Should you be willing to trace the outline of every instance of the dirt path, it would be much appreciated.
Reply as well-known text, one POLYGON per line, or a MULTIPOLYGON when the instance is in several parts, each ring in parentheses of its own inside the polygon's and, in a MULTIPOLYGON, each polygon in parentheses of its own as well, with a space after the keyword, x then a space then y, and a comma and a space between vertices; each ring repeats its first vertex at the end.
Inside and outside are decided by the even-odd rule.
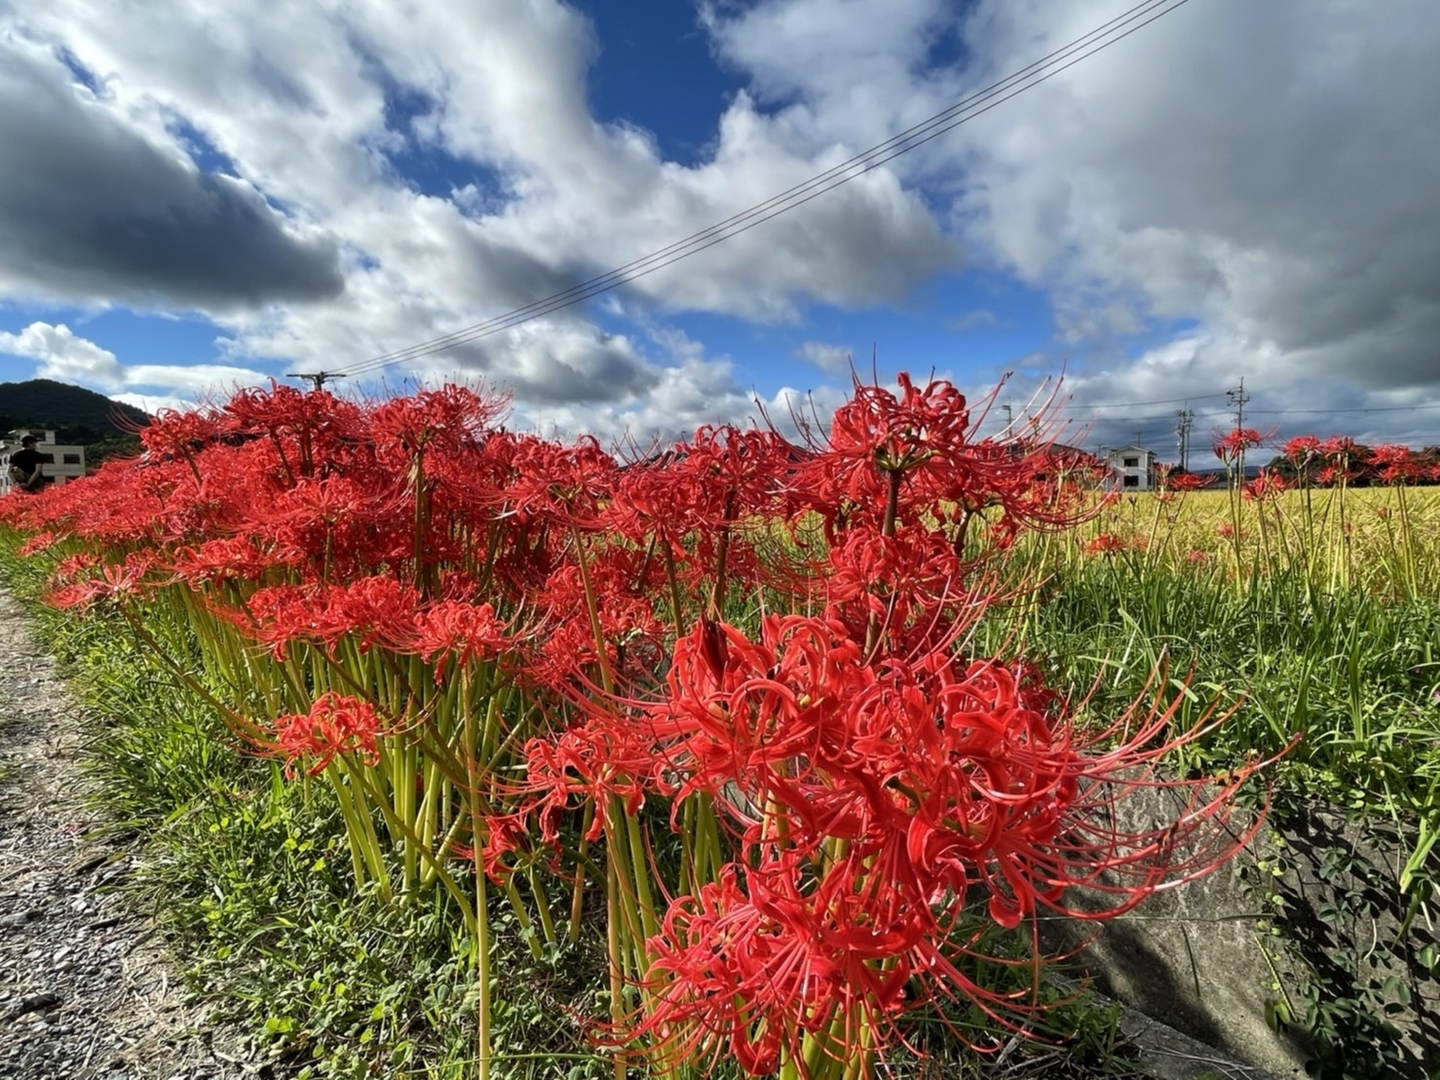
POLYGON ((229 1080, 266 1075, 266 1067, 253 1065, 205 1023, 204 1010, 189 1004, 175 969, 166 962, 154 923, 127 904, 114 887, 133 867, 128 852, 92 835, 101 821, 86 805, 87 785, 76 758, 82 723, 55 672, 53 660, 31 636, 21 604, 0 591, 0 1076, 12 1080, 229 1080))

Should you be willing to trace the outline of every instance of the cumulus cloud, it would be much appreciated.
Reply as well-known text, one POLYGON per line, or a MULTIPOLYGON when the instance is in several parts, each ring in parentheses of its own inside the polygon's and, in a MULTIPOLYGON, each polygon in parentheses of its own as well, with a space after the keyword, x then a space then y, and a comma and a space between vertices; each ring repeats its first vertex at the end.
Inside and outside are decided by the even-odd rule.
POLYGON ((256 370, 235 366, 207 364, 187 365, 149 364, 124 365, 108 350, 85 338, 77 336, 64 324, 51 324, 36 321, 17 333, 0 333, 0 352, 40 361, 33 376, 88 386, 127 402, 136 395, 112 392, 134 388, 153 388, 160 391, 187 391, 193 396, 224 393, 239 387, 267 384, 270 378, 256 370))
MULTIPOLYGON (((965 245, 970 264, 1014 276, 1050 296, 1061 339, 1039 359, 1052 371, 1059 357, 1076 354, 1068 384, 1078 405, 1195 398, 1206 423, 1226 422, 1224 391, 1246 377, 1255 418, 1271 417, 1280 428, 1326 421, 1435 441, 1432 414, 1402 408, 1440 404, 1440 219, 1432 211, 1440 144, 1428 135, 1440 103, 1440 29, 1428 0, 1387 4, 1383 19, 1347 0, 1192 4, 894 164, 901 181, 923 191, 965 245), (1390 414, 1320 414, 1323 408, 1396 409, 1390 414)), ((984 0, 961 8, 934 0, 764 0, 746 5, 715 5, 709 21, 722 57, 748 74, 761 98, 812 132, 878 141, 1078 37, 1118 14, 1110 0, 984 0)), ((1157 438, 1175 423, 1162 406, 1140 412, 1157 438)), ((953 320, 955 331, 987 325, 985 312, 953 320)), ((1099 410, 1096 432, 1105 436, 1112 410, 1099 410)))
MULTIPOLYGON (((559 292, 752 206, 914 123, 1116 15, 1111 1, 755 0, 698 6, 717 59, 746 84, 714 119, 706 155, 689 165, 668 161, 645 131, 595 119, 586 82, 599 45, 589 19, 560 0, 281 5, 164 0, 137 6, 54 0, 0 7, 0 145, 26 148, 0 158, 0 297, 42 294, 100 304, 169 304, 206 311, 227 337, 217 373, 281 358, 301 370, 341 370, 559 292), (469 180, 444 192, 406 179, 418 154, 469 180)), ((800 325, 817 304, 851 309, 900 304, 937 273, 970 268, 1021 281, 1050 297, 1062 339, 1038 358, 1047 366, 1069 353, 1075 404, 1213 397, 1246 376, 1258 413, 1297 401, 1395 408, 1440 402, 1440 218, 1431 211, 1440 144, 1428 134, 1440 102, 1440 29, 1427 0, 1394 0, 1382 19, 1350 0, 1188 3, 1124 42, 890 165, 690 260, 630 283, 606 312, 580 308, 384 372, 394 380, 456 372, 513 388, 518 406, 558 426, 658 430, 753 408, 732 363, 694 342, 666 342, 661 320, 689 311, 800 325)), ((129 390, 129 358, 88 354, 71 344, 46 361, 129 390)), ((953 333, 1005 325, 984 299, 949 320, 953 333)), ((811 339, 800 350, 824 378, 837 371, 835 345, 811 339)))
POLYGON ((261 193, 235 177, 201 171, 123 122, 81 86, 57 57, 0 36, 0 190, 0 287, 13 295, 31 294, 73 300, 223 308, 282 300, 301 301, 334 297, 343 287, 334 243, 302 235, 269 207, 261 193))
POLYGON ((853 353, 848 347, 811 340, 804 342, 795 352, 796 356, 824 371, 835 374, 842 374, 849 371, 853 363, 853 353))
POLYGON ((569 404, 585 407, 630 400, 652 391, 661 380, 658 372, 625 336, 604 333, 589 324, 540 322, 529 323, 426 360, 419 365, 422 376, 434 380, 455 372, 462 377, 480 376, 488 384, 512 393, 518 401, 541 407, 569 404))
MULTIPOLYGON (((42 207, 25 251, 65 232, 45 198, 94 206, 71 224, 84 240, 58 246, 24 281, 0 259, 0 295, 36 291, 103 304, 163 301, 204 310, 221 328, 223 363, 245 370, 257 358, 285 358, 291 370, 340 371, 556 293, 696 232, 844 160, 863 147, 856 128, 823 130, 767 105, 769 88, 736 94, 714 124, 709 155, 689 166, 665 160, 651 136, 627 123, 600 124, 591 113, 586 79, 599 47, 589 18, 560 0, 399 5, 366 0, 332 9, 241 1, 219 7, 175 0, 122 9, 88 0, 57 0, 0 13, 0 37, 22 62, 7 77, 24 135, 53 166, 49 194, 27 187, 25 197, 42 207), (473 180, 444 192, 417 189, 405 171, 422 154, 473 180), (151 231, 142 244, 104 229, 111 216, 151 231)), ((754 231, 623 286, 624 306, 666 314, 701 311, 765 322, 798 322, 815 302, 853 308, 901 302, 934 272, 958 267, 959 248, 920 193, 883 168, 754 231)), ((647 354, 645 342, 594 325, 579 309, 440 354, 355 375, 397 381, 452 373, 509 388, 525 410, 595 427, 675 428, 752 407, 724 359, 647 354)))
MULTIPOLYGON (((1272 377, 1277 382, 1333 377, 1376 389, 1434 386, 1440 374, 1434 343, 1440 330, 1440 220, 1433 212, 1433 176, 1440 172, 1440 142, 1423 136, 1440 104, 1440 72, 1431 61, 1440 45, 1440 27, 1427 0, 1391 3, 1382 18, 1343 0, 1190 5, 1087 63, 1007 104, 1004 123, 975 123, 961 129, 967 188, 956 210, 972 242, 1031 283, 1053 290, 1062 323, 1074 340, 1093 340, 1158 319, 1199 319, 1232 362, 1206 361, 1227 379, 1272 377)), ((1111 14, 1104 0, 1010 4, 984 0, 968 18, 966 39, 985 64, 974 72, 977 83, 1062 43, 1111 14)), ((1143 362, 1132 373, 1138 386, 1150 377, 1143 362)))
MULTIPOLYGON (((452 7, 361 2, 330 14, 239 3, 206 12, 180 0, 129 13, 79 0, 60 0, 27 20, 34 37, 64 48, 103 81, 116 115, 149 132, 177 116, 229 159, 245 184, 340 237, 355 256, 348 279, 353 293, 335 305, 350 323, 388 347, 424 338, 435 310, 479 316, 543 296, 675 241, 845 159, 858 147, 828 139, 798 139, 791 123, 762 113, 741 93, 719 121, 712 158, 690 168, 665 162, 642 131, 596 123, 589 111, 584 78, 596 48, 589 20, 554 0, 525 5, 494 2, 452 7), (493 190, 441 198, 412 191, 399 179, 399 153, 416 144, 482 170, 493 190), (429 108, 401 123, 391 107, 401 93, 429 108)), ((632 293, 671 310, 717 311, 769 320, 795 319, 797 299, 859 306, 897 300, 936 269, 954 265, 957 251, 921 199, 883 169, 767 226, 764 236, 742 236, 686 262, 683 272, 662 270, 629 286, 632 293)), ((299 336, 320 337, 309 311, 286 312, 299 336)), ((242 344, 254 319, 232 318, 242 344)))
POLYGON ((34 377, 93 386, 108 390, 118 388, 124 384, 126 372, 113 353, 83 338, 76 337, 67 326, 34 322, 18 333, 0 333, 0 352, 40 360, 34 377))
POLYGON ((951 319, 946 324, 948 328, 956 332, 964 332, 972 330, 998 327, 1002 325, 1002 320, 992 311, 984 309, 977 309, 951 319))

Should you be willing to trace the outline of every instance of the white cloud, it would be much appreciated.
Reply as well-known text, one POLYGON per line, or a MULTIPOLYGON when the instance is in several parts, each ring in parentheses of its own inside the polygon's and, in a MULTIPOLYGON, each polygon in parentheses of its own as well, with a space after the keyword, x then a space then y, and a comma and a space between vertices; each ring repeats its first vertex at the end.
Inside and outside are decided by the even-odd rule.
MULTIPOLYGON (((147 4, 28 0, 0 8, 9 155, 0 169, 0 299, 39 294, 95 308, 123 304, 207 312, 228 336, 219 362, 192 377, 115 356, 46 322, 6 337, 57 376, 131 390, 142 373, 159 391, 258 378, 267 357, 284 357, 291 370, 336 370, 532 302, 688 235, 849 157, 1114 16, 1114 0, 772 0, 702 5, 715 54, 748 84, 714 120, 708 156, 690 166, 665 160, 647 133, 592 116, 586 79, 598 45, 588 19, 559 0, 272 5, 257 1, 159 0, 147 4), (197 221, 212 235, 243 235, 249 246, 199 245, 106 242, 113 265, 38 246, 23 208, 41 206, 56 223, 66 199, 85 212, 76 222, 197 221), (454 192, 423 194, 404 178, 407 160, 423 150, 474 178, 454 192), (22 137, 27 154, 51 163, 47 188, 4 168, 22 137), (310 259, 283 284, 255 270, 310 259), (109 194, 98 162, 129 162, 109 194), (27 278, 16 237, 41 258, 27 278)), ((957 269, 962 242, 971 265, 1016 277, 1050 296, 1062 335, 1078 356, 1071 385, 1095 402, 1215 395, 1246 375, 1258 402, 1431 402, 1440 378, 1440 219, 1432 211, 1440 143, 1428 136, 1440 104, 1440 27, 1427 0, 1393 0, 1382 19, 1352 0, 1195 3, 923 148, 740 237, 627 286, 611 306, 635 332, 601 330, 576 309, 389 373, 393 380, 457 370, 515 388, 519 406, 560 426, 659 430, 750 408, 732 363, 658 322, 674 311, 707 311, 756 321, 801 322, 813 304, 857 308, 901 302, 936 272, 957 269), (1137 331, 1151 347, 1131 356, 1137 331)), ((975 309, 952 320, 952 330, 1000 325, 995 313, 975 309)), ((811 340, 811 363, 835 363, 834 345, 811 340)))
MULTIPOLYGON (((597 123, 589 112, 585 79, 596 45, 588 19, 554 0, 517 5, 499 0, 462 6, 365 0, 334 11, 239 2, 218 6, 171 0, 133 9, 85 0, 60 0, 28 9, 19 30, 28 40, 64 48, 104 86, 89 109, 188 164, 193 131, 227 159, 238 179, 285 209, 291 230, 319 229, 347 251, 345 293, 324 304, 287 304, 236 312, 201 303, 234 337, 235 355, 286 355, 299 364, 330 369, 434 336, 552 293, 695 232, 847 157, 858 147, 829 137, 805 137, 790 119, 762 115, 742 93, 719 120, 713 157, 691 168, 664 161, 643 132, 597 123), (439 198, 408 189, 389 157, 424 146, 478 169, 493 190, 439 198), (387 91, 398 87, 429 108, 411 124, 398 124, 387 110, 387 91)), ((882 169, 764 227, 626 287, 662 309, 724 312, 762 320, 794 320, 801 299, 852 306, 897 301, 935 269, 955 264, 956 251, 922 201, 882 169)))
POLYGON ((223 394, 238 387, 268 384, 269 377, 253 369, 213 364, 181 365, 155 364, 122 365, 113 353, 82 337, 78 337, 64 324, 52 324, 36 321, 17 333, 0 333, 0 352, 39 360, 34 377, 91 386, 119 400, 128 400, 128 396, 112 392, 131 388, 154 388, 162 391, 181 390, 194 395, 223 394))
POLYGON ((853 353, 848 347, 816 341, 806 341, 795 351, 795 355, 825 372, 836 374, 843 374, 851 370, 853 363, 853 353))
POLYGON ((1002 325, 1002 320, 992 311, 984 309, 977 309, 951 319, 946 324, 949 329, 956 332, 964 332, 976 329, 994 328, 1002 325))
POLYGON ((170 395, 124 392, 110 395, 113 400, 136 407, 153 416, 164 410, 171 410, 179 412, 187 412, 196 408, 199 404, 194 398, 170 395))
POLYGON ((268 385, 270 376, 248 368, 209 364, 185 365, 140 364, 127 367, 124 374, 125 385, 135 387, 152 387, 188 391, 198 395, 217 393, 223 394, 236 388, 268 385))
MULTIPOLYGON (((1440 25, 1428 0, 1396 0, 1381 18, 1353 0, 1279 0, 1265 4, 1218 0, 1185 6, 1127 39, 893 164, 905 181, 922 185, 965 244, 970 263, 1014 275, 1049 295, 1066 350, 1085 358, 1072 367, 1071 389, 1097 403, 1221 395, 1245 375, 1256 412, 1284 424, 1308 422, 1297 405, 1361 408, 1401 392, 1411 404, 1440 399, 1440 218, 1433 213, 1433 177, 1440 174, 1440 142, 1426 136, 1440 107, 1440 25), (1161 343, 1137 357, 1130 353, 1135 334, 1154 340, 1159 327, 1161 343), (1163 343, 1164 327, 1179 324, 1173 343, 1163 343)), ((984 0, 964 8, 924 0, 763 0, 743 6, 716 5, 711 21, 722 56, 750 73, 759 92, 806 131, 878 141, 1091 30, 1121 11, 1112 0, 984 0), (965 66, 936 69, 928 61, 959 29, 965 66)), ((1434 422, 1412 413, 1353 420, 1433 442, 1434 422)), ((1142 410, 1158 433, 1166 421, 1159 407, 1142 410)), ((1309 414, 1339 428, 1352 420, 1309 414)), ((1205 418, 1222 423, 1223 407, 1205 418)))
MULTIPOLYGON (((1077 340, 1138 327, 1146 317, 1200 319, 1216 340, 1247 346, 1230 373, 1287 379, 1332 375, 1375 387, 1433 384, 1440 373, 1431 344, 1440 332, 1440 225, 1433 212, 1433 176, 1440 171, 1440 142, 1416 137, 1440 106, 1440 72, 1431 61, 1440 47, 1440 27, 1427 0, 1389 4, 1383 19, 1346 0, 1189 5, 1084 64, 1007 104, 1004 121, 978 122, 960 129, 969 174, 960 214, 970 238, 1027 280, 1052 290, 1063 324, 1077 340)), ((970 17, 967 40, 986 63, 976 81, 1010 69, 1101 21, 1113 6, 1101 0, 1007 4, 985 0, 970 17)))
POLYGON ((125 371, 114 354, 83 338, 76 337, 64 324, 54 325, 36 321, 17 333, 0 333, 0 352, 40 360, 34 377, 95 386, 105 389, 117 389, 125 383, 125 371))

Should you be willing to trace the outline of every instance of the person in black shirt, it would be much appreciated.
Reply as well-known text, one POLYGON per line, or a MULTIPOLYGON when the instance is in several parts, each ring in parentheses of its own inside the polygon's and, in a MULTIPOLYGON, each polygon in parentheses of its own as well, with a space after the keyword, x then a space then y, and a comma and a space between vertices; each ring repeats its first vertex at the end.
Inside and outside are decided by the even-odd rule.
POLYGON ((44 480, 42 467, 43 457, 35 448, 37 440, 33 435, 26 435, 21 439, 22 449, 10 455, 9 470, 12 484, 22 490, 30 492, 38 491, 44 480))

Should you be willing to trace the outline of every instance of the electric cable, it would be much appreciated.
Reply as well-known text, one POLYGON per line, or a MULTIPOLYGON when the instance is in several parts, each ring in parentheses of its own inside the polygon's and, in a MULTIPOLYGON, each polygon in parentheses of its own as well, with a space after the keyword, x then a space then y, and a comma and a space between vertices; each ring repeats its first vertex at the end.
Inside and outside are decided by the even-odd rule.
POLYGON ((680 261, 743 233, 871 171, 1040 84, 1126 38, 1188 2, 1184 0, 1146 0, 1042 58, 958 102, 934 116, 820 174, 738 214, 629 263, 543 299, 454 332, 342 368, 331 374, 357 376, 448 350, 569 307, 680 261))

